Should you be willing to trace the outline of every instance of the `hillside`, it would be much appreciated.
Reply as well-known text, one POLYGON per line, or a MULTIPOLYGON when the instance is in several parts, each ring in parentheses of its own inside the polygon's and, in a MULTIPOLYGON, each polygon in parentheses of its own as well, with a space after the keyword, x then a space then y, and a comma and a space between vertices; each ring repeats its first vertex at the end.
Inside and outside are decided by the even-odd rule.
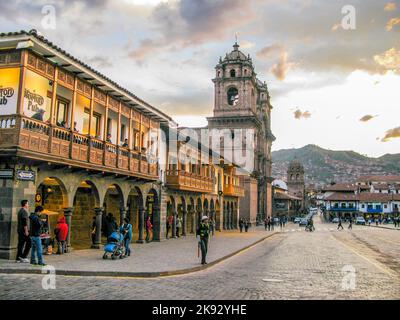
POLYGON ((337 151, 327 150, 314 145, 308 145, 298 149, 285 149, 272 152, 272 158, 273 162, 272 169, 273 177, 286 179, 286 173, 289 162, 295 157, 304 164, 306 175, 306 183, 319 185, 329 183, 332 181, 339 182, 355 181, 359 175, 364 175, 377 174, 381 175, 390 174, 400 174, 400 154, 387 154, 378 158, 372 158, 364 156, 353 151, 337 151))

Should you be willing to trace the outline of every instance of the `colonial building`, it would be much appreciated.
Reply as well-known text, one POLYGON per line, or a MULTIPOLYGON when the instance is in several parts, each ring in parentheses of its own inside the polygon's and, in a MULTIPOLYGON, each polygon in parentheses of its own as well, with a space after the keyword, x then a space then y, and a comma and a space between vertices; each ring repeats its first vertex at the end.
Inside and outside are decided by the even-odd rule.
POLYGON ((287 218, 291 218, 295 216, 299 213, 298 211, 301 205, 302 199, 289 194, 287 184, 283 181, 278 179, 273 181, 272 185, 273 187, 273 216, 286 216, 287 218))
POLYGON ((289 165, 287 173, 287 179, 288 193, 291 195, 301 199, 300 208, 302 211, 305 207, 305 191, 304 168, 298 159, 294 159, 289 165))
POLYGON ((239 45, 235 43, 233 50, 223 58, 221 57, 215 69, 214 88, 215 99, 214 104, 213 116, 208 118, 208 128, 211 132, 215 129, 224 130, 228 133, 221 137, 222 150, 231 149, 234 156, 231 160, 241 168, 237 171, 242 177, 245 195, 240 201, 240 216, 254 223, 257 218, 262 220, 267 215, 271 216, 272 210, 271 146, 275 138, 271 131, 271 108, 270 97, 266 83, 261 82, 258 78, 251 58, 239 50, 239 45), (246 164, 243 163, 238 159, 246 155, 246 164))
MULTIPOLYGON (((181 144, 170 157, 171 143, 179 141, 179 134, 176 130, 176 123, 167 115, 58 47, 33 31, 0 34, 0 258, 15 258, 17 242, 16 225, 20 200, 29 199, 32 212, 36 204, 65 216, 70 227, 68 246, 76 249, 93 247, 98 249, 102 242, 101 228, 106 214, 112 213, 119 224, 125 216, 129 217, 133 225, 135 242, 143 243, 145 218, 150 217, 154 227, 153 241, 165 240, 167 215, 172 215, 175 225, 177 216, 181 216, 184 222, 183 234, 194 232, 200 218, 203 214, 210 215, 216 220, 220 230, 236 228, 240 208, 239 199, 243 194, 235 167, 212 149, 218 163, 207 162, 208 150, 205 155, 200 144, 195 139, 191 147, 181 144), (191 157, 192 161, 184 164, 174 160, 182 155, 191 157), (91 238, 91 227, 94 218, 96 226, 96 234, 94 244, 91 238)), ((173 237, 176 231, 172 227, 173 237)))

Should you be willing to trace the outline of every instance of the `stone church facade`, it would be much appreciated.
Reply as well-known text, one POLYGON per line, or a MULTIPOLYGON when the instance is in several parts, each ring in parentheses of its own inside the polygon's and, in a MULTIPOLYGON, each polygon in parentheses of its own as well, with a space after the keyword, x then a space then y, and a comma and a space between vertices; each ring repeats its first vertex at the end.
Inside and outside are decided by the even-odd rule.
POLYGON ((305 181, 304 177, 305 173, 304 167, 299 160, 295 159, 290 162, 287 173, 287 181, 288 191, 290 195, 297 197, 301 199, 300 208, 297 208, 304 211, 305 205, 305 181))
POLYGON ((232 129, 232 137, 238 129, 243 132, 241 138, 246 140, 244 130, 252 132, 253 140, 252 144, 244 143, 235 144, 236 149, 240 149, 243 153, 248 152, 252 153, 252 162, 250 167, 243 170, 239 168, 238 172, 242 171, 242 179, 245 190, 245 197, 240 200, 240 217, 250 220, 254 224, 257 220, 263 220, 267 215, 272 216, 272 205, 271 150, 272 142, 276 139, 271 131, 271 108, 270 97, 267 84, 258 79, 251 57, 239 50, 239 45, 235 43, 233 50, 223 58, 221 57, 216 67, 216 74, 213 80, 215 88, 215 98, 213 116, 208 118, 208 129, 232 129))

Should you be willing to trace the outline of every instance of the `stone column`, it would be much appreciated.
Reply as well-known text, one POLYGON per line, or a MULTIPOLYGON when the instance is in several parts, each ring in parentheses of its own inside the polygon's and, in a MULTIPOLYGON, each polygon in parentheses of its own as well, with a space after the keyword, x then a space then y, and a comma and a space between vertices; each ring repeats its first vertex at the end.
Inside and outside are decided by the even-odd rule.
POLYGON ((182 228, 183 228, 182 232, 182 236, 186 236, 187 222, 187 210, 185 207, 183 211, 183 215, 182 228))
POLYGON ((70 239, 71 241, 71 228, 72 220, 73 208, 69 208, 71 207, 67 208, 64 208, 64 216, 68 225, 67 245, 67 252, 70 252, 71 248, 72 250, 70 239))
POLYGON ((91 248, 96 249, 100 249, 101 245, 101 241, 102 223, 102 216, 104 212, 104 208, 102 207, 98 208, 94 208, 96 218, 95 223, 96 221, 96 227, 95 240, 92 244, 91 248))
POLYGON ((161 233, 162 235, 161 228, 161 223, 162 219, 161 218, 161 214, 160 207, 154 206, 153 209, 153 237, 152 241, 157 241, 157 242, 161 241, 161 233))
POLYGON ((138 240, 135 242, 140 243, 144 243, 144 231, 145 223, 144 218, 145 208, 143 207, 139 207, 138 210, 139 221, 138 225, 139 233, 138 240))
POLYGON ((171 209, 173 210, 172 215, 173 215, 172 230, 172 238, 177 238, 176 234, 176 230, 177 222, 176 224, 177 215, 176 208, 171 209))
POLYGON ((119 223, 120 227, 124 222, 124 218, 126 217, 126 213, 128 208, 127 208, 123 206, 123 207, 120 208, 120 225, 119 223))

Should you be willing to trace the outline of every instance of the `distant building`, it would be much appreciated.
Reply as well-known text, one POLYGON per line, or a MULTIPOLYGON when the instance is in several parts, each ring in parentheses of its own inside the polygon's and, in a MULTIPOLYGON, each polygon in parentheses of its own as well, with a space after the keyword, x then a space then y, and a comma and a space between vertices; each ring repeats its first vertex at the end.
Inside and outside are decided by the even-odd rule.
POLYGON ((300 208, 302 199, 298 197, 288 194, 288 188, 286 183, 282 180, 277 179, 272 182, 273 190, 273 216, 286 216, 289 218, 293 216, 297 215, 298 211, 300 208))
POLYGON ((298 159, 294 159, 289 165, 287 172, 287 178, 288 194, 301 199, 300 208, 302 211, 305 207, 305 192, 304 167, 298 159))

